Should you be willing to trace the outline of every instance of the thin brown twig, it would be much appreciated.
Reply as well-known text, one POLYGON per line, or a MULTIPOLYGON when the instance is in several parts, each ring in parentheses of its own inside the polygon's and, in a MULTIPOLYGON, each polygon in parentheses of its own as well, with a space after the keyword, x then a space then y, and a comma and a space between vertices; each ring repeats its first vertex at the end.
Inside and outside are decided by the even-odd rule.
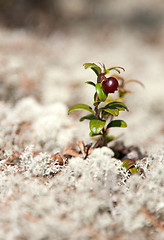
POLYGON ((85 155, 85 146, 84 142, 80 140, 80 141, 77 142, 77 146, 78 145, 80 149, 82 154, 85 155))
POLYGON ((6 145, 6 144, 5 142, 0 150, 0 154, 3 152, 6 145))
POLYGON ((69 148, 70 142, 68 142, 65 147, 63 151, 63 153, 69 148))
POLYGON ((77 143, 76 143, 72 145, 70 147, 68 142, 62 153, 63 156, 68 155, 75 157, 78 157, 80 154, 76 151, 75 150, 76 145, 77 147, 77 143))
POLYGON ((62 153, 61 156, 69 155, 73 157, 77 157, 82 156, 85 160, 87 156, 91 153, 93 149, 92 149, 91 145, 85 145, 83 141, 79 140, 81 141, 79 141, 74 144, 70 146, 69 147, 70 143, 67 143, 67 144, 62 153), (79 152, 77 148, 77 146, 79 148, 79 152))
POLYGON ((71 150, 66 150, 68 151, 64 151, 66 152, 62 154, 65 155, 69 155, 74 157, 78 157, 80 154, 76 152, 71 150))
POLYGON ((64 163, 63 158, 59 152, 56 153, 51 156, 52 161, 53 160, 58 160, 59 164, 59 165, 63 165, 63 161, 64 163))
POLYGON ((8 157, 4 159, 1 159, 6 161, 2 163, 4 164, 1 165, 2 168, 5 164, 8 164, 12 162, 14 160, 18 158, 21 154, 22 153, 16 152, 10 157, 8 157))

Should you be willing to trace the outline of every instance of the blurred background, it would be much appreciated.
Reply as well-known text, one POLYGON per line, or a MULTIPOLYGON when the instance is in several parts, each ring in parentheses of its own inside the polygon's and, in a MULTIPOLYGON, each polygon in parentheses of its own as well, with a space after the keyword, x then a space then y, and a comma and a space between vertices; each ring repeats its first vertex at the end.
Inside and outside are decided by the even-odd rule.
MULTIPOLYGON (((164 60, 164 0, 140 0, 136 1, 126 0, 123 1, 115 0, 23 0, 0 0, 0 100, 17 108, 21 108, 19 104, 22 99, 30 97, 34 99, 43 106, 59 102, 64 104, 68 107, 76 103, 92 103, 92 97, 93 89, 89 86, 85 86, 84 82, 88 80, 96 80, 95 76, 93 72, 89 70, 84 70, 83 63, 87 62, 104 63, 106 67, 117 66, 122 66, 127 70, 121 75, 126 79, 135 79, 141 81, 145 86, 144 90, 141 86, 134 84, 129 84, 129 88, 134 92, 126 97, 127 104, 130 110, 130 114, 123 114, 124 119, 128 122, 128 129, 124 138, 128 143, 135 142, 142 145, 152 143, 160 136, 163 138, 164 130, 164 107, 163 94, 164 82, 163 78, 164 60)), ((81 122, 78 126, 77 138, 85 138, 88 134, 88 128, 81 122)), ((73 117, 80 117, 77 112, 73 117)), ((68 139, 62 142, 64 146, 68 139)), ((26 119, 20 119, 29 120, 26 114, 26 119)), ((25 109, 24 104, 22 108, 25 109)))
MULTIPOLYGON (((147 0, 143 1, 141 0, 135 1, 125 0, 124 2, 117 0, 68 0, 16 0, 18 1, 10 0, 0 0, 0 17, 1 25, 10 28, 24 28, 45 33, 51 33, 55 30, 62 30, 71 27, 82 27, 86 28, 91 27, 97 30, 101 25, 101 30, 105 28, 107 32, 116 28, 117 30, 126 29, 142 32, 146 31, 153 37, 157 39, 159 37, 160 31, 163 25, 164 17, 164 2, 161 0, 147 0)), ((154 39, 150 39, 151 42, 154 39)))

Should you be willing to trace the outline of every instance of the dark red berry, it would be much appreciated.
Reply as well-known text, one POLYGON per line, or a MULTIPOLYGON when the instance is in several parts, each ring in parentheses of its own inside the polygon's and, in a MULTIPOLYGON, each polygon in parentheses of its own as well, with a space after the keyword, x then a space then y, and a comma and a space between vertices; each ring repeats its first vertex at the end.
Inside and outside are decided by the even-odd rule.
POLYGON ((113 93, 117 90, 118 86, 118 82, 116 78, 112 77, 110 77, 106 79, 102 82, 102 87, 105 93, 113 93))

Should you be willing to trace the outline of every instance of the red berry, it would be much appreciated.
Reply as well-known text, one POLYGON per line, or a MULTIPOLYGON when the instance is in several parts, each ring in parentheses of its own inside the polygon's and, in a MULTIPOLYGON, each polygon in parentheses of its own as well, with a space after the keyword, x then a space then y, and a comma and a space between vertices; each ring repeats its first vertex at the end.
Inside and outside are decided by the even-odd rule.
POLYGON ((117 90, 118 86, 118 82, 116 78, 112 77, 108 77, 110 78, 106 78, 102 83, 102 87, 105 93, 113 93, 117 90))

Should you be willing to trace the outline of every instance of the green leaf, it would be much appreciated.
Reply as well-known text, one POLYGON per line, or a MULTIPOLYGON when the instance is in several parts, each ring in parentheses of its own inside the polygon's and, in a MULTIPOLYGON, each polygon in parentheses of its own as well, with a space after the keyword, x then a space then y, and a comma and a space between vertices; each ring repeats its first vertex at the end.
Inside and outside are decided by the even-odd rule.
POLYGON ((102 83, 97 83, 96 86, 96 90, 98 97, 100 100, 100 101, 104 101, 103 102, 107 99, 108 94, 105 93, 102 88, 102 83))
POLYGON ((95 119, 96 121, 96 117, 92 114, 90 114, 85 116, 81 118, 80 117, 80 121, 87 120, 91 120, 95 119))
POLYGON ((103 109, 103 110, 110 109, 118 109, 120 111, 124 111, 125 110, 129 111, 127 107, 124 103, 115 101, 112 102, 106 105, 103 109))
POLYGON ((119 74, 120 72, 119 68, 120 70, 121 68, 124 72, 126 70, 122 67, 116 66, 117 67, 113 67, 106 69, 105 74, 111 73, 109 72, 112 70, 114 70, 118 72, 119 74))
POLYGON ((107 143, 108 143, 114 140, 114 136, 107 136, 106 139, 107 143))
POLYGON ((111 102, 104 107, 99 109, 101 111, 103 111, 103 115, 105 115, 104 111, 105 112, 106 112, 114 116, 118 116, 119 115, 119 111, 123 111, 125 110, 129 111, 125 104, 121 102, 120 102, 115 101, 111 102))
POLYGON ((84 82, 90 85, 95 86, 97 84, 93 83, 95 82, 89 81, 84 82))
POLYGON ((126 159, 122 160, 123 164, 123 168, 124 167, 128 170, 133 167, 135 167, 135 161, 130 159, 126 159))
POLYGON ((99 120, 91 120, 89 124, 90 129, 93 134, 99 134, 101 132, 105 125, 105 121, 99 120))
POLYGON ((71 106, 68 111, 68 115, 71 111, 78 110, 86 110, 92 113, 94 113, 91 107, 85 104, 77 104, 72 106, 71 106))
POLYGON ((123 164, 123 168, 124 167, 132 174, 138 173, 138 171, 136 167, 135 166, 135 161, 131 159, 126 159, 122 160, 123 164))
POLYGON ((119 127, 126 128, 127 126, 126 122, 122 120, 114 120, 110 122, 107 126, 107 128, 115 127, 119 127))
POLYGON ((132 173, 131 174, 139 173, 138 172, 138 171, 136 167, 134 165, 133 167, 128 170, 132 173))
POLYGON ((98 77, 101 73, 101 68, 97 65, 94 63, 86 63, 82 65, 86 68, 84 69, 90 68, 95 72, 98 77))
POLYGON ((105 114, 108 113, 113 116, 118 116, 119 114, 119 110, 117 109, 106 109, 104 108, 105 109, 102 108, 98 109, 101 110, 103 109, 103 116, 107 115, 105 114))
POLYGON ((105 106, 105 107, 109 107, 107 108, 111 107, 113 110, 113 108, 117 108, 118 110, 122 111, 126 110, 129 111, 127 107, 124 103, 116 101, 114 101, 110 103, 105 106))
POLYGON ((92 132, 92 130, 89 134, 90 138, 91 137, 97 136, 102 134, 101 133, 97 133, 97 134, 92 132))
POLYGON ((94 98, 95 103, 97 100, 96 101, 97 96, 97 93, 95 91, 94 98))

